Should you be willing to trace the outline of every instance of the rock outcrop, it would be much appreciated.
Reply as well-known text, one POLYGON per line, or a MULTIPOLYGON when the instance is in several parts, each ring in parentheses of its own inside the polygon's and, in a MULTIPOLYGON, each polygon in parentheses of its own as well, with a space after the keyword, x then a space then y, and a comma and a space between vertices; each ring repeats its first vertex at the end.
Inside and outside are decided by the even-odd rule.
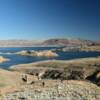
POLYGON ((0 56, 0 63, 1 63, 11 60, 7 58, 5 58, 2 56, 0 56))

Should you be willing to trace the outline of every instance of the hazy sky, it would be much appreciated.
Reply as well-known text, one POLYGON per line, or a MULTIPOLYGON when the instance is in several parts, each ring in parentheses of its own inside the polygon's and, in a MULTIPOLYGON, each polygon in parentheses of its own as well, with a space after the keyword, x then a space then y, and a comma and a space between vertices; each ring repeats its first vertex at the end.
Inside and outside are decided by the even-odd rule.
POLYGON ((100 40, 100 0, 0 0, 0 39, 38 39, 57 38, 68 38, 66 37, 75 38, 82 38, 96 40, 100 40))

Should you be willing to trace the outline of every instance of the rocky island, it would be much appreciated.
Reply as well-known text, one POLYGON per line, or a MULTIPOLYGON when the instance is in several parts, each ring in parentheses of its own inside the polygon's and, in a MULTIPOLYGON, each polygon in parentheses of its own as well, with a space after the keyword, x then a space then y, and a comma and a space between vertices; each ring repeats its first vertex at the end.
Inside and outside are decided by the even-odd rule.
POLYGON ((13 54, 15 54, 25 56, 31 56, 44 57, 54 57, 58 56, 58 54, 50 50, 39 51, 35 51, 31 50, 32 51, 25 50, 27 51, 23 50, 25 51, 20 51, 13 54))

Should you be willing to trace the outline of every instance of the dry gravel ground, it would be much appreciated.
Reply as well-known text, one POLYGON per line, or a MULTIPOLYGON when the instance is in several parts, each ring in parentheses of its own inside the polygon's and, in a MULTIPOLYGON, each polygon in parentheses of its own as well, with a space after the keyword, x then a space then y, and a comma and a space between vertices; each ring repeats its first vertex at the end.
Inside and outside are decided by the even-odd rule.
POLYGON ((44 80, 46 85, 43 87, 40 83, 40 85, 38 84, 37 86, 37 83, 33 85, 23 85, 23 88, 22 86, 21 90, 11 93, 5 94, 7 95, 2 95, 0 98, 0 100, 100 100, 100 88, 93 84, 88 82, 80 81, 75 81, 69 80, 71 81, 65 81, 62 83, 58 80, 59 81, 55 80, 44 80))
POLYGON ((96 86, 96 85, 89 82, 83 81, 69 80, 68 82, 67 80, 62 82, 60 81, 62 80, 52 80, 48 79, 42 80, 37 80, 37 78, 30 75, 28 76, 28 80, 29 79, 27 83, 23 82, 22 81, 20 75, 24 73, 14 72, 12 72, 1 69, 0 70, 0 85, 1 83, 0 90, 0 100, 100 100, 100 87, 96 86), (35 82, 32 84, 30 84, 32 80, 33 81, 35 82), (43 87, 43 82, 45 82, 45 84, 43 87))

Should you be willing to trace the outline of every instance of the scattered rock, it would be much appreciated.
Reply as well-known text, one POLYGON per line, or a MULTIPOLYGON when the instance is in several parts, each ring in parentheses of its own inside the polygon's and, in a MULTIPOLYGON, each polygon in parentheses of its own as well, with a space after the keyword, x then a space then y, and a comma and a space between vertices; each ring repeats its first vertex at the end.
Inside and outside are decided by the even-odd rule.
POLYGON ((100 90, 100 88, 99 88, 95 85, 91 83, 82 81, 65 81, 62 83, 50 81, 48 79, 48 87, 43 87, 31 88, 29 87, 22 91, 9 93, 4 96, 1 96, 0 99, 3 100, 100 100, 100 94, 99 96, 100 90))

